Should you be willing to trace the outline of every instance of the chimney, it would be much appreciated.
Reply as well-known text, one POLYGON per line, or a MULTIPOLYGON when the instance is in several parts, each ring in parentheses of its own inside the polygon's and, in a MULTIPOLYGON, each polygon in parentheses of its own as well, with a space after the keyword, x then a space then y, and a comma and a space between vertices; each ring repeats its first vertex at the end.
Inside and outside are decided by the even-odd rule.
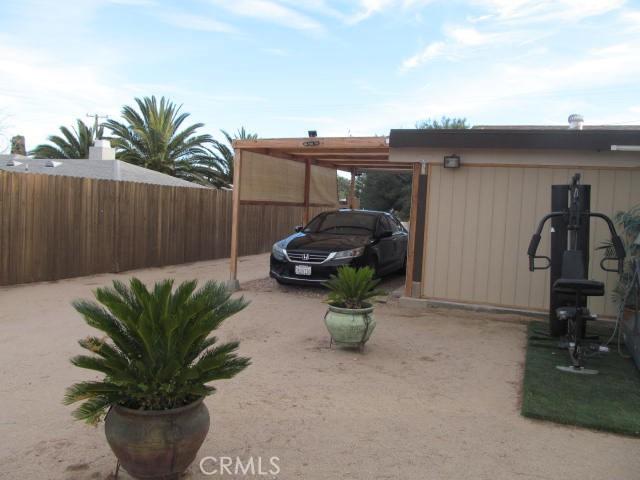
POLYGON ((115 149, 112 148, 109 140, 102 139, 98 139, 94 141, 94 145, 89 148, 89 160, 115 160, 115 149))
POLYGON ((25 137, 21 135, 17 135, 11 138, 11 148, 10 153, 14 155, 19 155, 26 156, 26 146, 25 137))
POLYGON ((569 127, 569 129, 576 130, 581 130, 583 129, 584 119, 582 115, 578 114, 573 114, 568 117, 569 127))

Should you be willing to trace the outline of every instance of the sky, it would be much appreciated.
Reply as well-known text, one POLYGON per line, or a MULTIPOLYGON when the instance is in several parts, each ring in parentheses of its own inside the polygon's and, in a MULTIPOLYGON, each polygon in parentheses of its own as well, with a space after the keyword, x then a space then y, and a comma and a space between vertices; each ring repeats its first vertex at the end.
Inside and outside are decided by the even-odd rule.
POLYGON ((586 124, 640 124, 640 0, 183 0, 1 0, 0 11, 0 150, 12 135, 25 134, 28 150, 58 131, 59 125, 70 125, 92 112, 118 119, 122 106, 143 95, 167 96, 191 114, 190 121, 205 123, 204 131, 220 138, 220 129, 234 131, 242 126, 264 138, 303 136, 312 128, 321 136, 384 135, 392 128, 413 128, 417 120, 445 116, 466 117, 470 124, 566 124, 569 113, 583 113, 586 124))

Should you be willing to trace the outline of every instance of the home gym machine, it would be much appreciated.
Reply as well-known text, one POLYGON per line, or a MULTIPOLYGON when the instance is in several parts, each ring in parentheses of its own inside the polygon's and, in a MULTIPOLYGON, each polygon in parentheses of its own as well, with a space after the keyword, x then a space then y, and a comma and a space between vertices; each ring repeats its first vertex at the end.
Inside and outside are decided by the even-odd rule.
POLYGON ((599 351, 598 336, 587 336, 586 327, 588 321, 596 320, 597 316, 591 313, 587 306, 587 297, 604 295, 604 283, 588 279, 589 251, 589 226, 592 216, 605 221, 608 227, 615 256, 605 256, 600 263, 600 267, 605 271, 622 273, 625 255, 624 246, 610 218, 603 214, 590 211, 590 185, 580 185, 580 174, 576 173, 573 177, 570 185, 552 185, 551 212, 543 217, 530 241, 528 251, 530 271, 546 269, 550 269, 549 335, 553 337, 565 337, 560 345, 568 349, 572 366, 557 366, 558 369, 574 373, 597 374, 596 370, 584 369, 584 354, 589 351, 599 351), (536 255, 545 223, 551 219, 551 231, 550 257, 536 255), (607 261, 617 260, 617 269, 607 268, 607 261), (536 261, 542 259, 547 263, 540 266, 536 265, 536 261))

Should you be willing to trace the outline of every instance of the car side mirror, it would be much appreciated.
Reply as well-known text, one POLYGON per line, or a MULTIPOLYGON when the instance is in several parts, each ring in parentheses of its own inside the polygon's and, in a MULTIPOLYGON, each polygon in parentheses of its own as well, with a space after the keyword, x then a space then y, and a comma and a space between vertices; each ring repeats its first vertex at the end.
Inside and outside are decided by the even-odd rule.
POLYGON ((379 233, 378 238, 387 238, 392 236, 393 235, 393 231, 389 230, 384 230, 379 233))
POLYGON ((299 225, 295 227, 294 230, 296 233, 300 233, 303 229, 304 227, 300 225, 299 225))

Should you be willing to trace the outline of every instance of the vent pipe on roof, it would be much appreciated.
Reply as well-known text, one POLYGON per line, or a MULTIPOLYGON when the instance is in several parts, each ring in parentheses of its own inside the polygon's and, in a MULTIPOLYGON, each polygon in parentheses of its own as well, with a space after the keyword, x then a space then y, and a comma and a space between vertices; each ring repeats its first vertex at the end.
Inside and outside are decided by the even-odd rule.
POLYGON ((584 119, 582 115, 578 114, 573 114, 568 117, 569 127, 569 129, 579 130, 583 130, 584 119))

